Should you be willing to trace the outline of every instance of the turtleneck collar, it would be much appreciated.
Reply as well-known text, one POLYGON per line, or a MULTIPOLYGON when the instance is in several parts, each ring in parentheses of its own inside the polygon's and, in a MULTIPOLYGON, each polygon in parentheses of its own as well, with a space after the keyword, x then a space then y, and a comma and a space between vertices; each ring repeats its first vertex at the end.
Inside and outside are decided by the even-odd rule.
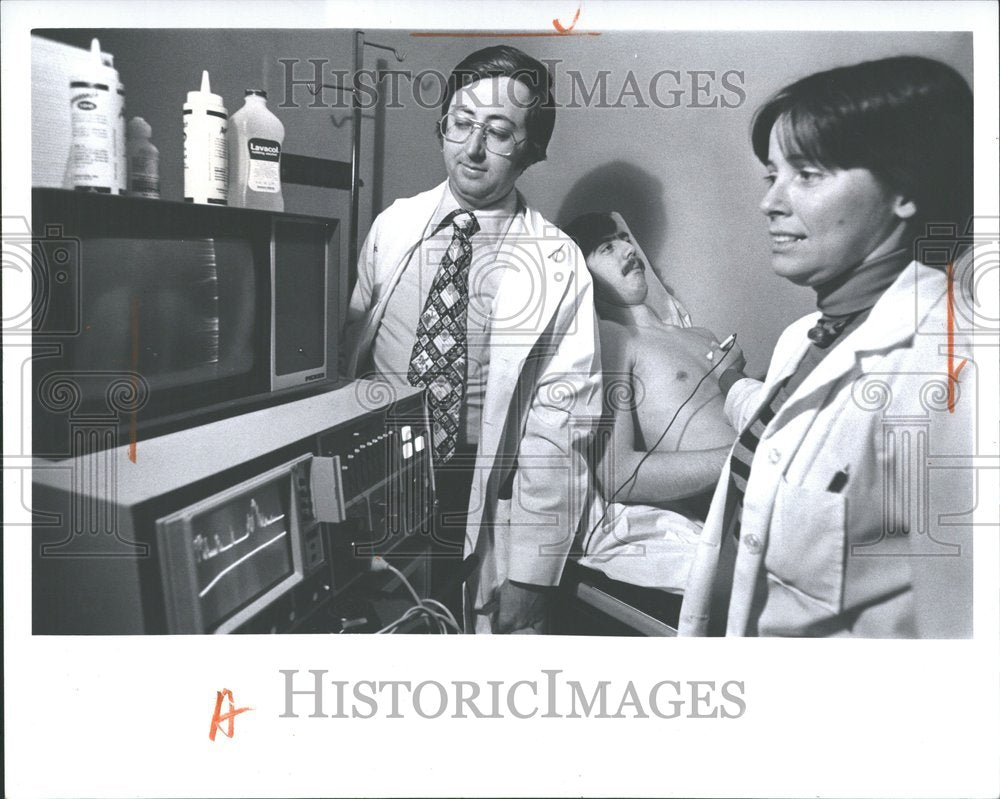
POLYGON ((862 262, 859 266, 828 282, 816 287, 818 309, 823 313, 824 317, 841 317, 851 315, 872 307, 883 293, 888 289, 911 260, 908 249, 902 248, 880 257, 862 262))

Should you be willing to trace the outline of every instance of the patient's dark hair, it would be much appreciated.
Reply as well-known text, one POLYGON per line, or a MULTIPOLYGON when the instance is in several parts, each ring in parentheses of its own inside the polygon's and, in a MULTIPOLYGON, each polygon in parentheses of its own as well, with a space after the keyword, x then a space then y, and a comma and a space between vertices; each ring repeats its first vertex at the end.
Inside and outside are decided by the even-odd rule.
POLYGON ((928 223, 951 223, 961 235, 972 215, 973 151, 973 98, 968 84, 954 69, 936 60, 914 56, 899 56, 841 67, 810 75, 780 90, 755 114, 751 135, 753 150, 760 162, 767 163, 769 136, 776 123, 784 157, 796 156, 826 168, 867 168, 891 191, 915 202, 917 212, 910 229, 915 237, 923 234, 928 223))
POLYGON ((563 230, 577 245, 585 258, 589 257, 601 242, 606 240, 616 234, 618 227, 610 212, 594 212, 584 214, 577 217, 568 224, 563 226, 563 230))
POLYGON ((526 125, 530 152, 526 159, 525 166, 544 160, 547 154, 547 147, 553 133, 556 113, 553 91, 553 79, 545 65, 515 47, 503 45, 484 48, 472 53, 456 66, 449 77, 441 108, 441 117, 447 114, 454 94, 461 88, 482 79, 500 77, 508 77, 521 83, 529 89, 531 99, 526 113, 526 125))

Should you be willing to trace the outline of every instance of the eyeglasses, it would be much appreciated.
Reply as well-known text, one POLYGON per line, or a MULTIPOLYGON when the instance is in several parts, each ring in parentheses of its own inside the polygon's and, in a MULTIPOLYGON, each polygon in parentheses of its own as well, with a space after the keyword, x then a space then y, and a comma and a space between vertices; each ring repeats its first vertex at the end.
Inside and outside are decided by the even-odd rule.
POLYGON ((508 129, 491 124, 477 122, 467 117, 447 113, 438 123, 441 134, 447 141, 458 144, 465 143, 475 131, 481 131, 485 138, 485 145, 487 150, 497 155, 504 156, 511 156, 519 145, 527 139, 519 139, 508 129))

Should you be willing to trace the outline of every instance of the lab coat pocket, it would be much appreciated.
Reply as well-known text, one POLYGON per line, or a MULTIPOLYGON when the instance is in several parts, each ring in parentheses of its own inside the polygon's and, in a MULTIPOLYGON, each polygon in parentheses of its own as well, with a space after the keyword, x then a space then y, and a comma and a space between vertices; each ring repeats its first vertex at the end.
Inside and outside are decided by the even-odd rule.
POLYGON ((782 479, 776 498, 765 562, 769 576, 791 589, 813 600, 832 612, 840 612, 842 608, 846 528, 846 497, 842 494, 795 486, 782 479))

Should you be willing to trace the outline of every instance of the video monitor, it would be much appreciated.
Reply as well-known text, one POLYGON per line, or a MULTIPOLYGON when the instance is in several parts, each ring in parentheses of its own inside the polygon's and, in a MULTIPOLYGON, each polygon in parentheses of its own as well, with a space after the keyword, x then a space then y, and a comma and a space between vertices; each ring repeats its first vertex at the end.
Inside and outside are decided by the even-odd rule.
POLYGON ((257 303, 251 242, 237 239, 145 239, 122 237, 86 237, 80 244, 85 260, 81 285, 82 332, 68 352, 73 370, 137 370, 155 390, 178 388, 248 374, 254 367, 254 331, 257 303))

